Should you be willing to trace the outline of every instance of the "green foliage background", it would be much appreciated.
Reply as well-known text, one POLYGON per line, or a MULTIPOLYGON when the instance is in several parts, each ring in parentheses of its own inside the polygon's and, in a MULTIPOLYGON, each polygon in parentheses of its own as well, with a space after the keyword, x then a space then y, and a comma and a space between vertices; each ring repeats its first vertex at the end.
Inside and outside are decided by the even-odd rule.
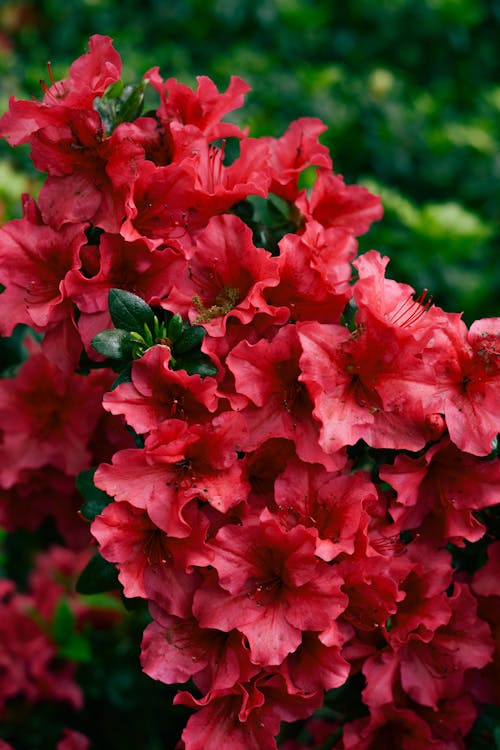
MULTIPOLYGON (((41 97, 39 79, 47 76, 44 64, 50 59, 55 78, 65 76, 71 62, 85 50, 88 37, 95 32, 112 36, 124 62, 124 82, 135 83, 149 67, 159 64, 164 77, 173 76, 192 86, 196 75, 210 75, 223 90, 231 75, 240 75, 253 87, 243 110, 233 114, 254 135, 281 135, 294 118, 317 115, 329 127, 322 139, 331 149, 335 167, 350 182, 362 183, 382 196, 386 215, 361 241, 361 250, 375 248, 392 258, 388 274, 421 290, 426 286, 437 304, 449 311, 464 311, 465 321, 499 315, 500 267, 497 261, 500 232, 500 0, 151 0, 0 0, 0 112, 6 111, 10 94, 20 98, 41 97)), ((142 609, 126 618, 119 640, 106 642, 106 633, 91 634, 92 663, 83 663, 80 674, 89 701, 84 714, 70 724, 85 731, 97 722, 114 734, 93 738, 96 750, 144 746, 151 750, 174 746, 186 715, 167 709, 173 690, 153 683, 138 672, 138 645, 146 614, 142 609)), ((24 147, 14 150, 0 143, 0 222, 20 215, 20 192, 36 193, 41 182, 24 147)), ((62 719, 43 707, 24 723, 20 750, 42 750, 54 745, 62 719)), ((0 554, 0 573, 14 577, 20 573, 14 550, 31 551, 41 544, 19 533, 4 539, 4 555, 0 554)), ((484 713, 467 745, 475 750, 490 750, 494 741, 500 749, 500 716, 484 713)), ((0 358, 15 364, 22 330, 0 344, 0 358)))
MULTIPOLYGON (((439 305, 450 311, 463 311, 466 321, 499 314, 496 301, 500 287, 500 272, 497 261, 500 219, 500 86, 498 44, 500 36, 500 0, 236 0, 141 0, 74 0, 64 3, 59 0, 8 0, 0 5, 0 108, 5 111, 10 93, 20 97, 39 96, 46 61, 51 59, 55 76, 64 76, 71 61, 84 51, 88 35, 98 32, 112 36, 124 60, 124 81, 134 82, 151 66, 160 65, 163 76, 174 76, 191 85, 196 75, 208 74, 224 89, 231 74, 243 76, 254 89, 239 117, 255 135, 280 135, 293 118, 318 115, 329 127, 322 140, 331 148, 337 172, 382 194, 386 217, 361 241, 362 250, 374 247, 392 258, 389 274, 418 288, 428 287, 439 305)), ((4 143, 0 152, 0 195, 6 219, 19 213, 19 191, 35 189, 37 177, 23 148, 12 153, 4 143)))

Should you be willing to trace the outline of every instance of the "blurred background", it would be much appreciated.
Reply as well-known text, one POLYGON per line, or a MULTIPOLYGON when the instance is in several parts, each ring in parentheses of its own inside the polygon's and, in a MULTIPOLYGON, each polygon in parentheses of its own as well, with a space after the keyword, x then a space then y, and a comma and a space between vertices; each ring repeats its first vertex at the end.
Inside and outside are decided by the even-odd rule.
MULTIPOLYGON (((319 116, 329 127, 322 139, 331 149, 336 171, 382 195, 386 216, 361 242, 362 251, 374 247, 392 258, 389 274, 420 289, 428 287, 438 304, 449 311, 464 311, 465 321, 498 314, 496 303, 500 286, 498 255, 500 216, 500 57, 500 0, 258 0, 168 0, 71 0, 6 0, 0 3, 0 110, 6 110, 9 95, 40 98, 39 80, 46 75, 45 62, 51 60, 55 77, 64 77, 72 60, 83 52, 90 33, 110 34, 124 61, 124 82, 136 82, 149 67, 159 64, 164 77, 172 76, 192 86, 196 75, 207 74, 225 89, 230 75, 241 75, 253 87, 245 108, 235 116, 250 128, 251 135, 281 135, 291 120, 301 116, 319 116)), ((4 220, 19 214, 19 192, 36 190, 37 177, 24 148, 12 151, 3 143, 0 152, 0 196, 4 220)))

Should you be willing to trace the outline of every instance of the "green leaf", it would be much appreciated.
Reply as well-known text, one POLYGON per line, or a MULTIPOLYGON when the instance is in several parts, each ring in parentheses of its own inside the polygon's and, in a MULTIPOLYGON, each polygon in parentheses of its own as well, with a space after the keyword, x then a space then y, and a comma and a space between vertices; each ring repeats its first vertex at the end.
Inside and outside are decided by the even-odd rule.
POLYGON ((109 86, 104 94, 103 98, 107 100, 110 99, 115 99, 121 97, 124 90, 124 82, 120 79, 109 86))
POLYGON ((110 611, 123 612, 123 604, 120 598, 112 594, 106 593, 97 593, 99 594, 86 595, 85 601, 85 605, 93 609, 97 609, 105 611, 110 611))
POLYGON ((79 474, 76 479, 76 487, 85 500, 81 508, 82 515, 89 520, 93 520, 96 516, 100 514, 107 505, 114 499, 103 491, 97 488, 94 483, 94 477, 96 470, 96 469, 85 470, 79 474))
POLYGON ((127 382, 131 382, 132 362, 125 367, 125 368, 121 370, 117 377, 112 384, 110 388, 111 391, 115 389, 119 384, 127 382))
POLYGON ((144 81, 134 86, 130 85, 124 89, 121 99, 121 104, 115 117, 114 123, 114 127, 123 122, 130 122, 139 117, 142 111, 144 99, 144 92, 146 88, 146 82, 144 81))
POLYGON ((117 572, 115 566, 103 559, 99 553, 96 553, 91 559, 82 572, 76 584, 76 591, 81 594, 96 594, 111 590, 119 587, 117 572))
POLYGON ((176 360, 175 366, 174 370, 185 370, 189 375, 198 374, 202 377, 211 376, 215 376, 218 371, 216 367, 206 355, 200 352, 191 352, 186 354, 181 358, 176 360))
POLYGON ((139 297, 125 290, 119 289, 111 289, 109 293, 108 300, 109 309, 112 320, 117 329, 123 329, 130 332, 142 332, 145 325, 152 328, 154 324, 154 315, 152 310, 146 302, 139 297))
POLYGON ((181 317, 179 314, 175 314, 170 320, 168 324, 167 333, 168 338, 173 342, 181 335, 183 328, 183 322, 181 317))
POLYGON ((58 651, 59 656, 65 659, 78 662, 89 662, 92 658, 92 653, 89 642, 81 635, 77 633, 73 633, 70 639, 65 643, 59 646, 58 651))
POLYGON ((191 326, 181 334, 173 343, 173 352, 175 357, 191 350, 199 347, 206 333, 205 329, 200 326, 191 326))
POLYGON ((94 100, 94 108, 100 115, 103 122, 104 129, 106 134, 110 135, 118 125, 124 122, 130 122, 139 117, 142 111, 144 99, 144 92, 146 88, 146 82, 144 81, 136 85, 129 85, 125 87, 121 79, 108 87, 103 97, 96 97, 94 100))
POLYGON ((83 662, 90 661, 92 656, 89 644, 85 638, 75 630, 76 626, 76 618, 66 599, 62 598, 59 603, 54 616, 52 631, 52 635, 54 640, 57 645, 58 656, 74 661, 83 662))
POLYGON ((62 644, 69 640, 74 630, 75 622, 75 617, 66 599, 62 598, 59 602, 54 616, 52 632, 54 639, 57 644, 62 644))
POLYGON ((101 332, 92 339, 91 344, 93 349, 104 356, 113 359, 126 359, 132 357, 132 348, 133 342, 130 336, 130 331, 119 328, 114 329, 108 329, 101 332))

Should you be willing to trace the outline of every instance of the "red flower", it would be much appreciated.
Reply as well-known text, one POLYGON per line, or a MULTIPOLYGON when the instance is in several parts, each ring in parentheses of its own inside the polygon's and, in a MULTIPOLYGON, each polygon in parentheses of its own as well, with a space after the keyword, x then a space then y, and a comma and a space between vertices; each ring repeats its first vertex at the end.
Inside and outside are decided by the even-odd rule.
POLYGON ((265 297, 268 302, 276 307, 283 306, 288 310, 290 321, 309 320, 338 323, 341 315, 352 293, 349 283, 351 276, 350 260, 355 256, 356 242, 352 236, 344 230, 336 228, 325 229, 315 221, 311 221, 306 224, 305 231, 301 235, 286 234, 279 243, 280 253, 278 260, 280 281, 278 285, 265 290, 265 297))
POLYGON ((372 194, 364 188, 354 185, 345 186, 342 175, 337 175, 326 169, 320 169, 309 198, 304 190, 294 202, 306 219, 314 219, 324 226, 329 227, 335 226, 345 228, 355 236, 365 233, 369 228, 372 222, 381 218, 383 211, 380 198, 372 194))
POLYGON ((90 740, 83 734, 75 730, 65 729, 63 737, 57 744, 57 750, 87 750, 90 746, 90 740))
POLYGON ((196 78, 198 85, 195 91, 173 78, 163 81, 159 73, 159 67, 154 67, 147 71, 143 77, 159 92, 161 102, 156 114, 164 126, 168 127, 170 123, 177 122, 183 125, 194 125, 203 133, 208 141, 212 141, 222 137, 243 137, 243 133, 236 125, 219 121, 226 113, 243 105, 245 95, 250 89, 247 83, 237 76, 231 76, 230 83, 226 92, 220 93, 212 80, 206 76, 200 76, 196 78))
POLYGON ((340 590, 341 580, 329 566, 314 556, 314 538, 305 528, 298 526, 286 532, 268 512, 264 511, 260 517, 241 526, 225 526, 219 531, 211 545, 215 553, 212 563, 218 575, 218 585, 213 577, 209 577, 195 595, 193 610, 202 627, 213 627, 226 631, 236 628, 245 634, 249 641, 252 661, 264 665, 277 665, 300 644, 303 630, 322 631, 344 610, 347 600, 340 590))
POLYGON ((272 179, 269 191, 292 203, 299 195, 298 180, 301 172, 311 165, 331 169, 332 164, 328 148, 318 142, 318 136, 326 130, 326 126, 318 119, 304 117, 292 122, 284 135, 277 139, 267 137, 263 137, 258 140, 268 145, 270 153, 270 163, 272 179))
POLYGON ((0 229, 0 282, 7 287, 0 297, 0 332, 4 335, 10 335, 16 324, 23 323, 33 326, 37 331, 47 331, 73 316, 73 305, 68 296, 65 282, 71 270, 79 268, 81 264, 79 252, 86 241, 84 230, 87 226, 81 223, 67 224, 57 232, 42 223, 34 202, 25 205, 25 215, 23 219, 10 221, 0 229))
POLYGON ((51 86, 44 85, 44 97, 42 102, 30 101, 16 101, 12 96, 9 103, 9 111, 0 118, 0 134, 12 145, 24 144, 35 133, 46 126, 62 124, 69 115, 72 110, 91 110, 95 97, 103 94, 109 85, 119 80, 121 71, 121 62, 119 54, 112 48, 112 41, 108 36, 94 35, 89 38, 89 52, 74 61, 67 79, 55 82, 51 77, 51 86))
POLYGON ((190 611, 193 577, 189 575, 192 565, 205 566, 209 564, 213 553, 204 545, 208 522, 194 504, 185 510, 186 523, 192 531, 182 538, 170 537, 153 523, 145 511, 124 501, 110 504, 92 522, 92 534, 98 541, 100 554, 107 560, 116 564, 119 571, 118 576, 127 597, 153 598, 152 588, 157 592, 159 579, 164 589, 162 601, 168 598, 170 612, 181 615, 190 611))
POLYGON ((65 287, 67 294, 77 306, 80 312, 78 326, 83 340, 91 355, 95 358, 95 353, 90 348, 90 341, 96 334, 112 326, 108 310, 108 291, 113 288, 124 289, 144 298, 149 304, 156 304, 158 299, 165 297, 170 292, 174 280, 184 268, 185 258, 172 249, 151 250, 146 241, 141 239, 128 243, 121 235, 104 233, 100 236, 99 246, 87 245, 82 249, 82 268, 70 271, 65 277, 65 287))
POLYGON ((307 526, 316 536, 316 555, 328 563, 343 551, 351 555, 354 551, 354 544, 360 529, 366 530, 369 520, 366 505, 377 498, 375 486, 359 473, 352 475, 338 475, 327 472, 323 467, 313 464, 305 464, 292 457, 288 462, 285 470, 276 480, 274 487, 274 506, 281 522, 288 529, 300 524, 307 526))
POLYGON ((368 329, 362 329, 352 334, 343 325, 323 324, 311 321, 297 324, 297 329, 303 352, 300 358, 300 381, 306 386, 314 405, 313 415, 322 422, 319 444, 328 453, 364 439, 371 447, 420 450, 433 435, 432 425, 427 424, 419 396, 419 361, 412 350, 400 352, 397 339, 386 337, 386 345, 368 329), (392 382, 398 376, 393 373, 401 373, 400 388, 393 396, 393 402, 385 406, 382 389, 385 379, 389 376, 392 382))
POLYGON ((433 736, 427 723, 413 709, 387 705, 372 711, 371 716, 363 719, 359 719, 344 726, 343 737, 343 746, 345 750, 397 750, 450 750, 450 745, 446 744, 433 736))
POLYGON ((188 427, 187 423, 175 419, 169 420, 148 436, 144 449, 128 449, 115 454, 112 465, 102 464, 95 474, 96 485, 120 501, 126 500, 138 508, 146 509, 153 522, 170 536, 183 537, 190 535, 190 526, 183 516, 183 508, 194 498, 210 503, 215 509, 225 512, 247 499, 249 488, 243 476, 242 462, 238 461, 237 452, 244 437, 244 423, 239 414, 225 412, 210 423, 188 427))
POLYGON ((448 327, 436 332, 433 345, 426 348, 423 359, 436 371, 435 380, 440 387, 429 390, 425 398, 426 409, 444 413, 451 440, 462 450, 483 457, 491 452, 493 440, 499 431, 500 419, 500 376, 499 353, 500 317, 475 321, 469 331, 458 316, 448 316, 448 327))
POLYGON ((167 346, 153 346, 141 358, 132 364, 132 382, 122 384, 104 396, 103 407, 113 414, 124 414, 127 422, 140 434, 156 428, 169 419, 181 419, 191 423, 198 423, 208 421, 219 403, 216 394, 217 385, 214 378, 188 374, 182 370, 176 371, 169 368, 171 353, 167 346))
POLYGON ((74 665, 56 660, 56 648, 42 628, 28 612, 36 606, 30 595, 22 595, 15 592, 13 584, 4 580, 0 586, 0 718, 3 715, 9 701, 14 698, 32 703, 42 700, 64 701, 69 703, 75 708, 82 708, 83 698, 80 689, 73 680, 74 665))
MULTIPOLYGON (((23 469, 19 474, 14 485, 8 489, 0 489, 0 526, 10 532, 19 529, 33 531, 47 518, 51 518, 65 543, 72 549, 79 549, 88 545, 91 540, 88 526, 78 513, 82 501, 80 494, 76 491, 74 478, 48 465, 37 469, 23 469)), ((6 461, 13 458, 7 453, 6 461)), ((3 460, 2 450, 0 447, 0 456, 3 460)))
POLYGON ((238 682, 246 682, 259 672, 259 668, 250 662, 248 648, 244 642, 244 636, 236 631, 225 633, 219 630, 200 628, 195 618, 181 619, 167 614, 153 604, 152 609, 155 619, 145 630, 141 648, 141 662, 144 672, 154 679, 170 684, 186 682, 191 676, 199 689, 205 693, 233 688, 238 682))
POLYGON ((226 215, 212 218, 206 228, 196 239, 196 252, 187 266, 185 276, 177 283, 164 306, 184 316, 188 314, 192 323, 200 322, 211 336, 219 337, 224 336, 229 318, 235 318, 245 325, 250 324, 257 313, 274 314, 264 298, 264 290, 277 284, 279 278, 277 261, 265 250, 254 246, 250 229, 236 216, 226 215))
POLYGON ((343 453, 327 456, 321 445, 319 421, 313 417, 313 403, 303 383, 300 363, 303 353, 297 326, 291 324, 282 327, 270 342, 263 338, 255 344, 242 341, 234 347, 226 359, 227 365, 234 376, 236 393, 245 395, 252 402, 242 412, 248 424, 249 436, 246 450, 255 450, 268 439, 285 438, 294 441, 297 454, 303 461, 320 463, 330 470, 340 468, 346 462, 343 453))
POLYGON ((222 747, 231 747, 231 750, 276 750, 277 746, 273 737, 278 731, 281 720, 292 721, 309 716, 321 703, 322 693, 307 695, 290 687, 280 675, 262 673, 249 682, 239 684, 233 689, 216 691, 199 700, 194 699, 189 693, 181 692, 176 695, 174 703, 187 705, 199 709, 189 720, 182 736, 186 750, 218 750, 222 747))
POLYGON ((402 689, 414 700, 423 705, 436 709, 438 700, 455 697, 463 687, 464 673, 467 669, 480 669, 486 666, 491 659, 493 651, 493 643, 488 625, 477 617, 477 603, 466 585, 455 583, 455 590, 449 601, 452 611, 450 621, 436 630, 430 642, 422 641, 417 635, 410 635, 407 644, 397 656, 400 663, 402 689), (474 634, 473 641, 470 633, 474 634))
POLYGON ((5 432, 2 450, 8 459, 0 471, 0 484, 6 488, 11 487, 18 479, 21 470, 38 468, 49 465, 69 475, 76 475, 90 464, 89 442, 100 415, 102 393, 109 380, 96 373, 87 377, 75 374, 66 376, 33 345, 34 352, 24 364, 15 378, 6 378, 0 381, 0 425, 5 432))
POLYGON ((474 456, 460 451, 447 439, 434 445, 422 456, 416 459, 403 455, 397 456, 393 466, 381 466, 380 476, 397 490, 397 497, 391 504, 389 511, 396 524, 395 530, 419 529, 428 540, 432 539, 437 546, 450 541, 463 547, 464 539, 475 542, 482 537, 485 528, 471 513, 497 503, 500 480, 500 466, 498 462, 485 463, 474 456))

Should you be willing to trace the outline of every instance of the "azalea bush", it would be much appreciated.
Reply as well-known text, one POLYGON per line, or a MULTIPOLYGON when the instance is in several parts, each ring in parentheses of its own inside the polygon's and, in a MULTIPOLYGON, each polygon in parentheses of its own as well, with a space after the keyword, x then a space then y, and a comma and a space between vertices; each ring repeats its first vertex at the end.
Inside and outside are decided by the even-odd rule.
POLYGON ((0 733, 2 750, 56 746, 60 750, 112 747, 261 750, 305 748, 439 750, 491 747, 498 741, 498 534, 500 389, 499 318, 483 318, 471 324, 433 304, 431 294, 385 276, 389 259, 373 249, 359 256, 357 238, 383 217, 381 198, 335 173, 328 148, 319 139, 327 127, 315 117, 295 119, 281 137, 254 137, 224 116, 242 105, 249 86, 236 76, 222 93, 208 77, 199 77, 194 90, 152 67, 138 84, 121 81, 121 60, 108 37, 95 35, 62 81, 54 77, 49 64, 41 102, 11 99, 0 132, 12 147, 28 143, 34 167, 46 176, 37 199, 23 195, 23 218, 8 221, 0 231, 0 327, 6 360, 0 387, 0 523, 4 529, 0 608, 0 733), (107 727, 95 726, 99 710, 107 727))

